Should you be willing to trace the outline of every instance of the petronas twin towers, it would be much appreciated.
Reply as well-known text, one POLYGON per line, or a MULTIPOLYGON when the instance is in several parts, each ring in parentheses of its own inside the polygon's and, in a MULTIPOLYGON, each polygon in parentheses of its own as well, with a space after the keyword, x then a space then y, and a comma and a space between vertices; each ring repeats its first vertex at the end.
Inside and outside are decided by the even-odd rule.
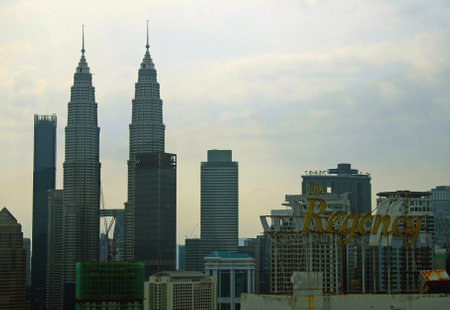
MULTIPOLYGON (((165 135, 165 128, 162 117, 162 103, 156 70, 149 51, 147 24, 147 39, 146 52, 139 70, 138 81, 135 85, 135 97, 132 102, 132 118, 130 126, 128 172, 128 200, 125 204, 125 260, 139 259, 151 264, 162 265, 166 261, 166 268, 175 267, 176 225, 176 155, 164 153, 165 135), (135 252, 142 252, 137 246, 135 240, 139 239, 139 246, 153 247, 154 240, 168 238, 174 243, 165 245, 171 249, 165 257, 135 257, 135 252), (152 229, 145 221, 146 215, 149 221, 156 217, 162 219, 168 217, 167 223, 160 223, 165 227, 169 225, 170 229, 162 230, 158 228, 152 229), (171 213, 165 213, 160 208, 171 209, 171 213), (135 215, 138 211, 141 221, 136 221, 135 215), (139 210, 136 209, 136 201, 139 201, 139 210)), ((75 263, 81 261, 99 260, 99 242, 100 176, 101 164, 99 160, 99 128, 97 122, 97 107, 91 73, 85 57, 83 29, 82 55, 74 76, 74 83, 71 89, 71 98, 68 104, 68 121, 65 130, 64 192, 63 197, 64 225, 64 274, 65 292, 72 290, 75 282, 75 263)), ((158 251, 152 251, 155 256, 158 251)))

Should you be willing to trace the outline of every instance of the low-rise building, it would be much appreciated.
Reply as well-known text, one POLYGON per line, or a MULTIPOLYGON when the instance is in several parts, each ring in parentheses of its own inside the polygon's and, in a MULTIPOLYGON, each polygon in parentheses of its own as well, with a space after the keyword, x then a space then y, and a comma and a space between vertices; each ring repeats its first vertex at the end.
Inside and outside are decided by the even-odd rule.
POLYGON ((215 251, 205 257, 205 274, 216 277, 218 282, 218 289, 217 293, 218 309, 236 310, 240 309, 240 297, 242 293, 251 293, 255 292, 255 260, 246 253, 234 253, 226 251, 215 251))
POLYGON ((144 308, 143 304, 144 298, 144 263, 118 262, 84 262, 76 264, 76 310, 101 310, 105 309, 140 310, 144 308))
POLYGON ((144 309, 148 310, 161 309, 167 310, 180 309, 189 310, 187 309, 198 310, 217 310, 217 304, 216 291, 217 281, 215 277, 207 276, 202 273, 194 271, 165 271, 153 274, 145 285, 145 298, 144 309))

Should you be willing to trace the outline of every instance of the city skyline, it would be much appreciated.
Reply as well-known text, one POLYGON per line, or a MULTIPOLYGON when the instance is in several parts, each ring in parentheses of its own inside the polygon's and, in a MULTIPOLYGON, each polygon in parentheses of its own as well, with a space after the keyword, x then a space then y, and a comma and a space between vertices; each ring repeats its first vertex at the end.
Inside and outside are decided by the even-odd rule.
POLYGON ((178 154, 178 208, 177 241, 182 244, 185 237, 200 236, 200 183, 199 162, 204 161, 207 149, 230 149, 239 160, 240 237, 251 237, 261 232, 259 216, 279 207, 286 193, 299 193, 303 171, 320 170, 344 162, 372 175, 372 207, 377 192, 403 189, 428 191, 439 185, 448 185, 450 168, 449 97, 447 87, 450 74, 450 50, 448 21, 449 3, 411 1, 399 4, 356 2, 345 5, 306 1, 298 4, 247 1, 238 3, 194 1, 155 2, 151 5, 139 2, 132 6, 117 2, 105 8, 105 3, 41 2, 28 3, 19 1, 0 4, 0 23, 4 29, 14 29, 0 38, 0 89, 2 126, 0 140, 2 149, 1 206, 7 206, 22 225, 25 237, 31 236, 32 208, 32 160, 33 114, 56 114, 61 121, 57 129, 57 188, 62 188, 62 163, 64 159, 64 129, 67 124, 67 105, 73 70, 79 58, 81 24, 86 24, 86 55, 95 74, 93 78, 98 106, 103 188, 107 208, 122 208, 127 195, 128 126, 137 68, 142 58, 142 48, 145 43, 145 20, 150 19, 150 52, 156 64, 164 107, 165 124, 170 129, 166 134, 166 149, 178 154), (48 14, 54 8, 59 14, 48 14))

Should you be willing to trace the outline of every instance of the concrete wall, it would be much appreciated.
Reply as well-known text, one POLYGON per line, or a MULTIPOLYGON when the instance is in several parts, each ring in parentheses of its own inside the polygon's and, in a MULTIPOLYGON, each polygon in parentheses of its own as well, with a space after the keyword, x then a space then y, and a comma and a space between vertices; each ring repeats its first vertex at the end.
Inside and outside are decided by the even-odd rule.
POLYGON ((305 309, 336 310, 341 310, 355 309, 362 310, 366 309, 375 310, 381 309, 398 310, 412 310, 435 309, 446 309, 450 303, 450 295, 442 294, 397 294, 393 295, 379 294, 368 294, 313 296, 301 296, 293 298, 291 295, 271 295, 241 294, 241 309, 246 310, 270 310, 274 309, 281 310, 305 309))

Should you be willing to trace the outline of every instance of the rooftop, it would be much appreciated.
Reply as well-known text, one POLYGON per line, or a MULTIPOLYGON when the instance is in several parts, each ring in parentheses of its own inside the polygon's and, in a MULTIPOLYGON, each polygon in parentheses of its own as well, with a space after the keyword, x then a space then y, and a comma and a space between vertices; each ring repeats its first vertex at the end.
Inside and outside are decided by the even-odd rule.
POLYGON ((206 257, 211 258, 215 257, 219 258, 232 259, 252 259, 252 257, 245 253, 234 252, 222 251, 215 251, 206 256, 206 257))
POLYGON ((198 278, 205 277, 206 275, 200 272, 196 271, 183 271, 179 270, 181 271, 166 271, 158 272, 152 275, 153 276, 168 276, 174 278, 198 278))

